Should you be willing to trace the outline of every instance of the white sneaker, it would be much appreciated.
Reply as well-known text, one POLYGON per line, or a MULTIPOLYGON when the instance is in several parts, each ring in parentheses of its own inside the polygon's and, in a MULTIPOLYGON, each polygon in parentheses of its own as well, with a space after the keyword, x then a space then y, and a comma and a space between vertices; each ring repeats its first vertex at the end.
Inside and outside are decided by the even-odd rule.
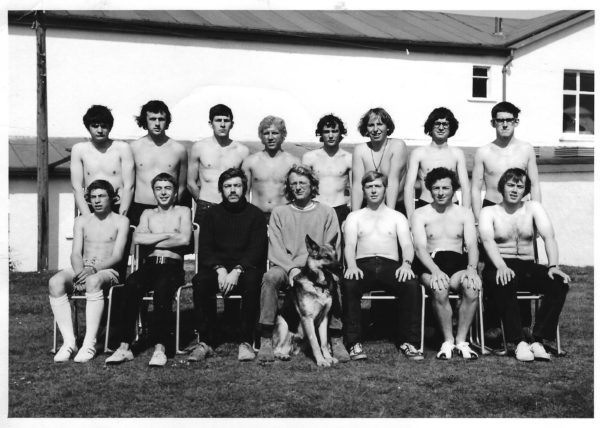
POLYGON ((446 341, 442 343, 442 344, 439 352, 437 353, 436 358, 440 360, 450 360, 452 357, 453 351, 455 346, 453 342, 449 341, 446 341))
POLYGON ((542 343, 539 342, 535 342, 530 345, 530 349, 533 354, 533 355, 536 360, 548 361, 552 360, 550 355, 545 349, 542 343))
POLYGON ((166 354, 162 351, 158 350, 155 350, 149 363, 149 366, 157 367, 161 367, 165 366, 167 362, 167 358, 166 354))
POLYGON ((74 362, 80 363, 84 363, 88 362, 93 359, 96 353, 95 342, 93 343, 83 344, 82 347, 74 358, 74 362))
POLYGON ((516 359, 519 361, 530 362, 534 360, 534 355, 529 344, 525 341, 521 341, 517 346, 515 353, 516 359))
POLYGON ((78 351, 78 347, 74 344, 72 345, 64 343, 61 347, 56 353, 54 357, 54 362, 60 363, 63 362, 67 362, 70 358, 72 354, 78 351))
POLYGON ((134 359, 133 352, 129 349, 126 350, 119 348, 110 356, 105 360, 105 364, 118 364, 126 361, 130 361, 134 359))

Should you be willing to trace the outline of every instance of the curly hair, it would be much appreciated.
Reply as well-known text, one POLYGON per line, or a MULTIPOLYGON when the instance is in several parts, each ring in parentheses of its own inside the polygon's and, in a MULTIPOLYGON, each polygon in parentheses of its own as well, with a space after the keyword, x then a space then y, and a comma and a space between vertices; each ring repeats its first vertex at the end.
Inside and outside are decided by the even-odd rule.
POLYGON ((318 188, 319 184, 319 180, 314 173, 311 168, 305 165, 298 165, 294 164, 288 172, 286 177, 285 184, 285 196, 288 201, 293 202, 295 199, 294 193, 291 187, 290 182, 290 177, 292 173, 293 173, 307 177, 309 180, 311 188, 311 200, 319 194, 318 188))
POLYGON ((460 184, 457 176, 455 172, 447 168, 443 167, 433 168, 426 176, 425 179, 425 185, 426 189, 430 191, 435 183, 439 180, 446 178, 450 178, 453 191, 460 189, 460 184))
POLYGON ((387 111, 380 107, 369 109, 361 118, 359 122, 358 129, 362 136, 368 136, 368 131, 367 126, 371 115, 379 117, 383 123, 387 126, 387 135, 391 135, 395 129, 395 125, 391 117, 387 111))
POLYGON ((439 119, 446 119, 449 123, 449 137, 454 136, 459 126, 459 123, 450 109, 443 107, 438 107, 431 112, 428 117, 424 125, 424 133, 427 135, 431 135, 434 126, 434 122, 439 119))
POLYGON ((340 142, 347 133, 347 130, 344 125, 342 120, 338 117, 332 114, 329 114, 324 116, 320 119, 318 123, 315 131, 315 135, 321 137, 324 128, 327 127, 335 128, 337 124, 340 134, 340 142))
POLYGON ((85 192, 84 199, 85 197, 86 202, 90 203, 91 195, 92 191, 100 189, 105 190, 111 203, 111 207, 118 201, 119 197, 116 193, 111 183, 105 180, 99 179, 93 181, 87 188, 85 192))
POLYGON ((165 129, 168 129, 170 124, 172 120, 172 117, 167 105, 163 101, 157 100, 151 100, 142 106, 139 116, 135 117, 136 122, 140 128, 147 129, 147 113, 164 113, 166 117, 166 125, 165 129))

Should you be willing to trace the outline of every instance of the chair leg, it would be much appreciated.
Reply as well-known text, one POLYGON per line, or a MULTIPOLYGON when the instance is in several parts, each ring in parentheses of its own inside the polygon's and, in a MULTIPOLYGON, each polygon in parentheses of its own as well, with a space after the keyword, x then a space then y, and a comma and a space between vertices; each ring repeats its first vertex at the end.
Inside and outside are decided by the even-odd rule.
POLYGON ((78 305, 76 301, 72 300, 74 311, 73 309, 74 317, 74 329, 76 340, 80 339, 79 338, 79 322, 78 309, 78 305))
POLYGON ((421 337, 420 352, 423 353, 424 351, 424 345, 425 313, 425 305, 426 295, 425 291, 423 287, 421 287, 422 295, 422 301, 421 322, 421 337))
POLYGON ((177 291, 175 296, 176 306, 176 320, 175 343, 175 354, 183 354, 184 352, 180 350, 180 320, 181 292, 182 288, 180 287, 177 291))
POLYGON ((505 332, 503 322, 504 321, 500 320, 500 324, 502 333, 503 349, 503 351, 499 352, 496 353, 499 355, 507 355, 508 351, 508 349, 505 336, 505 332))
POLYGON ((53 347, 50 352, 54 355, 57 351, 57 324, 55 319, 53 317, 53 347))

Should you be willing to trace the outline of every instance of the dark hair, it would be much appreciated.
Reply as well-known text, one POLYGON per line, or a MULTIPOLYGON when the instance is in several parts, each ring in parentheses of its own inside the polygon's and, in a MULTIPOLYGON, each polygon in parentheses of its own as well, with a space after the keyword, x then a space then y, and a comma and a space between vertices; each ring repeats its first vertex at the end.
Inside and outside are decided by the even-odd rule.
POLYGON ((318 123, 315 131, 315 135, 321 137, 324 127, 328 127, 335 128, 337 124, 338 128, 339 126, 339 131, 341 136, 340 140, 347 134, 347 130, 344 125, 340 118, 332 114, 329 114, 324 116, 320 119, 318 123))
POLYGON ((498 182, 498 190, 500 194, 504 195, 504 191, 505 185, 509 180, 518 181, 524 181, 525 186, 525 190, 523 196, 525 196, 530 193, 531 187, 531 181, 526 172, 526 171, 520 168, 510 168, 503 173, 498 182))
POLYGON ((92 105, 86 112, 83 117, 84 126, 88 129, 91 124, 105 124, 112 128, 114 121, 113 117, 110 110, 106 106, 100 105, 92 105))
POLYGON ((450 109, 443 107, 438 107, 433 110, 429 115, 424 125, 424 133, 427 135, 431 135, 434 126, 434 122, 439 119, 447 119, 449 123, 449 137, 454 136, 458 128, 459 123, 450 109))
POLYGON ((307 177, 309 180, 311 188, 311 199, 315 197, 319 194, 318 188, 319 184, 319 180, 318 179, 310 167, 303 165, 298 165, 294 164, 287 174, 285 182, 285 196, 289 202, 294 201, 295 197, 290 185, 290 177, 292 173, 293 173, 307 177))
POLYGON ((386 189, 388 185, 388 177, 384 174, 378 171, 372 171, 374 170, 366 172, 361 180, 361 187, 362 185, 363 189, 367 182, 368 183, 376 180, 377 179, 381 179, 383 184, 386 189))
POLYGON ((139 127, 147 130, 147 113, 164 113, 166 116, 166 128, 167 130, 172 120, 171 114, 167 106, 163 101, 157 100, 151 100, 142 106, 139 116, 136 116, 135 119, 139 127))
POLYGON ((285 121, 281 118, 275 116, 269 115, 262 119, 259 124, 258 131, 258 135, 260 139, 264 130, 268 128, 272 125, 279 129, 284 139, 287 135, 287 131, 285 121))
POLYGON ((91 198, 90 196, 93 191, 98 189, 105 190, 111 203, 111 207, 119 198, 116 194, 114 188, 111 183, 105 180, 99 179, 93 181, 87 188, 84 196, 86 201, 89 203, 91 198))
POLYGON ((387 135, 391 135, 395 129, 395 125, 391 117, 387 111, 380 107, 369 109, 361 118, 359 122, 358 130, 362 136, 367 136, 368 132, 367 127, 369 121, 369 117, 372 115, 378 116, 381 120, 387 127, 387 135))
POLYGON ((178 183, 176 179, 170 174, 165 172, 161 173, 160 173, 154 177, 151 181, 151 187, 154 188, 155 183, 159 181, 167 181, 171 183, 174 187, 177 192, 178 188, 178 183))
POLYGON ((496 118, 497 113, 504 112, 512 114, 514 118, 518 118, 518 116, 521 110, 512 103, 506 101, 502 101, 494 106, 491 111, 491 115, 492 119, 496 118))
POLYGON ((227 106, 223 104, 218 104, 210 108, 209 113, 209 122, 213 120, 215 116, 228 116, 233 122, 233 114, 231 109, 227 106))
POLYGON ((224 182, 230 179, 237 177, 241 178, 242 182, 243 190, 243 194, 245 195, 247 191, 248 185, 248 180, 246 175, 242 169, 238 168, 229 168, 220 175, 218 181, 218 189, 221 194, 223 193, 223 186, 224 182))
POLYGON ((450 178, 453 191, 457 190, 461 187, 456 174, 454 171, 444 167, 438 167, 433 169, 426 175, 425 180, 425 185, 426 189, 430 191, 435 183, 439 180, 446 178, 450 178))

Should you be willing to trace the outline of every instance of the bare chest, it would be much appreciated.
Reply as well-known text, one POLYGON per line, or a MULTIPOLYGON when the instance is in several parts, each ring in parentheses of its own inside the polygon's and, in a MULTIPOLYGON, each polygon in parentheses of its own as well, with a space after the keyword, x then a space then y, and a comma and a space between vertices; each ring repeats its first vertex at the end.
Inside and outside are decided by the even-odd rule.
POLYGON ((457 161, 453 153, 448 150, 442 151, 438 150, 425 152, 419 163, 419 175, 421 179, 424 179, 429 172, 434 169, 439 167, 443 167, 456 172, 457 161))
POLYGON ((177 175, 179 170, 180 162, 179 155, 169 146, 158 147, 148 146, 142 146, 134 151, 134 158, 137 171, 156 172, 156 173, 165 172, 177 175))
POLYGON ((149 228, 152 233, 161 233, 180 232, 181 222, 180 217, 171 213, 167 215, 163 214, 154 214, 150 216, 149 221, 149 228))
POLYGON ((199 160, 200 168, 207 169, 212 169, 225 170, 229 168, 240 167, 242 163, 243 159, 240 153, 236 149, 228 147, 224 148, 218 147, 205 148, 200 153, 199 160))
POLYGON ((495 239, 499 242, 531 240, 533 236, 533 216, 525 210, 520 210, 522 211, 510 215, 502 211, 496 218, 494 222, 495 239))
POLYGON ((527 154, 523 150, 511 148, 505 148, 503 149, 495 148, 490 151, 484 159, 484 169, 486 177, 493 177, 497 181, 502 174, 508 169, 513 168, 520 168, 527 171, 528 158, 527 154))

